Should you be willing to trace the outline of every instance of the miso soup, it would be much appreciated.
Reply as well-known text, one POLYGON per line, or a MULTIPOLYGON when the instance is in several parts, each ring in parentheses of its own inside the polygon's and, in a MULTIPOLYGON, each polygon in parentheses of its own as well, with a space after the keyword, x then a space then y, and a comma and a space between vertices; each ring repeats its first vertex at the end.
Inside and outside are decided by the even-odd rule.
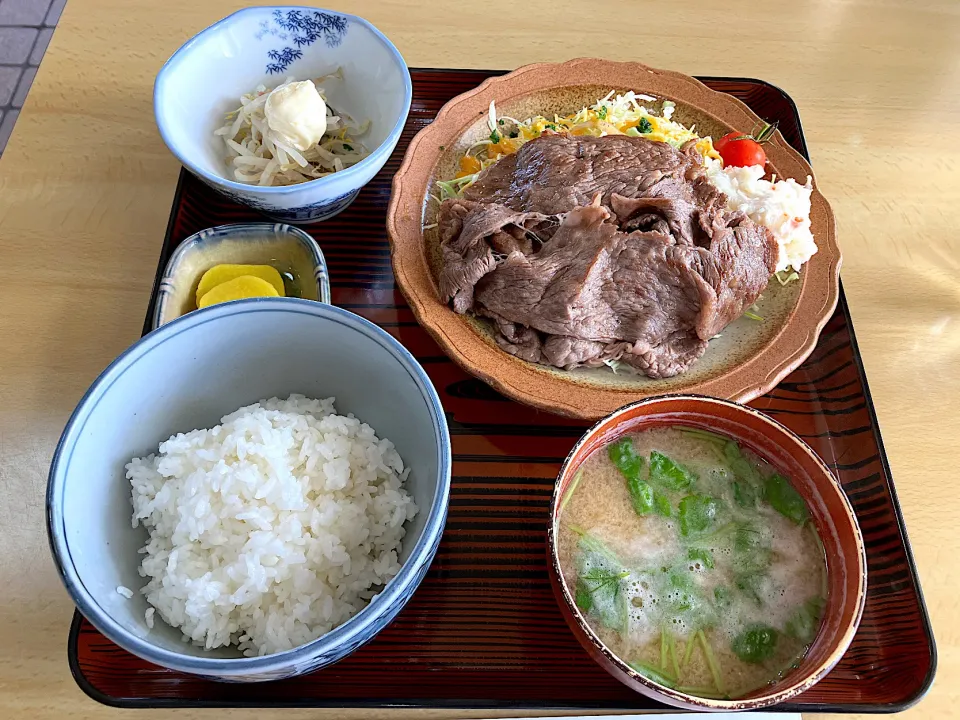
POLYGON ((728 438, 694 429, 664 428, 630 434, 587 458, 561 501, 558 538, 560 564, 568 587, 575 589, 576 602, 592 629, 614 653, 652 681, 700 697, 736 699, 779 679, 800 662, 818 632, 826 596, 826 567, 823 548, 806 504, 790 482, 767 463, 728 438))

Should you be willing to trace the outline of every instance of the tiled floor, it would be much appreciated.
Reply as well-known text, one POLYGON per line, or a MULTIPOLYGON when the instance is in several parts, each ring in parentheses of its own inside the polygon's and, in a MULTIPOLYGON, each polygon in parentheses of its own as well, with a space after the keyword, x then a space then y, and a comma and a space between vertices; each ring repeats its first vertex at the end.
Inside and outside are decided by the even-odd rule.
POLYGON ((8 140, 59 18, 67 0, 0 0, 0 156, 8 140))

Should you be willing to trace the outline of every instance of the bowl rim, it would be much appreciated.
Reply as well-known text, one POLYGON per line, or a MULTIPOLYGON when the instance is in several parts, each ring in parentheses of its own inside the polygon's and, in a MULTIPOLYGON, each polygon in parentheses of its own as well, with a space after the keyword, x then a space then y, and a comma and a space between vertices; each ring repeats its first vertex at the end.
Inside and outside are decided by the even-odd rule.
POLYGON ((368 320, 334 305, 294 298, 253 298, 218 304, 177 318, 144 336, 120 354, 93 382, 72 413, 56 446, 49 471, 45 501, 46 529, 57 573, 78 609, 98 630, 120 647, 150 662, 183 672, 241 680, 250 675, 276 673, 278 677, 288 676, 293 668, 309 665, 310 660, 344 647, 355 649, 374 636, 363 636, 382 617, 389 619, 409 600, 422 578, 418 573, 421 566, 431 562, 443 531, 449 502, 452 462, 449 432, 439 395, 423 368, 408 350, 387 332, 368 320), (69 542, 63 529, 64 518, 63 495, 65 470, 77 441, 98 400, 120 376, 145 355, 181 333, 224 317, 261 312, 290 312, 338 322, 378 343, 404 367, 418 386, 432 416, 438 455, 437 491, 420 536, 400 570, 376 597, 354 616, 329 632, 310 642, 279 653, 254 657, 220 658, 197 656, 164 649, 128 631, 101 607, 84 585, 72 559, 69 542))
MULTIPOLYGON (((576 442, 562 463, 551 498, 547 534, 548 572, 568 612, 576 620, 577 627, 618 671, 648 689, 656 696, 669 698, 674 705, 704 711, 736 711, 760 709, 788 701, 813 686, 830 672, 849 647, 859 627, 865 606, 868 574, 865 544, 859 523, 850 501, 837 478, 815 451, 798 435, 781 423, 756 409, 730 400, 692 393, 654 395, 628 404, 592 424, 576 442), (796 679, 773 692, 748 698, 716 699, 687 694, 658 684, 637 672, 604 644, 586 621, 573 600, 560 566, 557 538, 558 520, 558 507, 562 500, 561 479, 568 473, 575 456, 580 453, 584 445, 598 433, 602 426, 609 425, 612 431, 623 422, 622 417, 639 406, 655 406, 666 401, 672 402, 685 401, 694 403, 707 415, 715 414, 716 406, 722 406, 735 412, 753 416, 777 432, 785 434, 793 441, 790 453, 804 452, 831 481, 830 485, 841 501, 847 515, 852 521, 857 552, 852 554, 858 577, 856 609, 852 622, 845 628, 839 640, 832 648, 829 660, 811 674, 798 675, 796 679)), ((567 625, 571 624, 567 614, 563 612, 567 625)), ((615 677, 612 672, 601 664, 602 668, 615 677)))
POLYGON ((366 19, 349 13, 319 7, 295 5, 269 5, 243 8, 232 13, 194 35, 178 48, 162 66, 155 79, 153 97, 155 121, 162 139, 169 150, 185 168, 212 185, 237 191, 269 196, 290 194, 308 187, 316 188, 340 180, 349 180, 361 174, 385 155, 389 155, 399 138, 405 125, 412 103, 412 82, 408 66, 397 48, 382 32, 366 19), (351 22, 363 26, 386 48, 400 68, 403 81, 403 101, 400 114, 394 126, 382 142, 366 157, 356 164, 328 176, 286 186, 261 186, 238 182, 199 167, 181 152, 171 139, 166 127, 169 117, 165 100, 168 75, 190 56, 191 51, 209 36, 242 15, 270 13, 276 10, 298 10, 308 12, 324 12, 346 18, 351 22))
POLYGON ((839 302, 842 253, 838 244, 835 214, 819 187, 809 162, 776 131, 768 144, 771 166, 790 177, 801 172, 812 180, 811 215, 822 213, 823 235, 817 237, 818 251, 811 261, 818 269, 816 275, 804 268, 800 294, 785 323, 750 357, 707 377, 671 389, 596 385, 578 382, 575 378, 512 356, 480 333, 440 299, 438 287, 428 259, 423 226, 427 186, 446 146, 461 136, 491 99, 513 100, 547 89, 574 87, 589 84, 649 91, 692 108, 726 127, 758 122, 760 117, 739 99, 719 91, 684 73, 651 67, 639 62, 580 57, 564 61, 533 63, 487 79, 445 103, 434 120, 412 138, 394 178, 387 216, 387 232, 396 282, 417 320, 456 364, 513 400, 559 415, 590 421, 604 417, 626 403, 667 393, 714 395, 745 403, 771 390, 810 355, 839 302), (677 85, 669 90, 643 88, 643 82, 677 85), (607 82, 607 76, 618 78, 614 83, 607 82))
POLYGON ((317 288, 319 302, 331 304, 331 292, 329 278, 329 271, 324 254, 318 243, 302 229, 288 223, 266 222, 243 222, 222 224, 204 229, 192 234, 180 243, 170 257, 157 284, 156 301, 151 322, 151 331, 170 322, 175 318, 162 322, 171 298, 171 292, 167 286, 172 284, 180 265, 188 253, 193 251, 206 242, 219 242, 233 235, 242 236, 259 232, 272 233, 271 240, 276 241, 281 234, 287 234, 302 246, 311 257, 314 264, 313 275, 317 288))

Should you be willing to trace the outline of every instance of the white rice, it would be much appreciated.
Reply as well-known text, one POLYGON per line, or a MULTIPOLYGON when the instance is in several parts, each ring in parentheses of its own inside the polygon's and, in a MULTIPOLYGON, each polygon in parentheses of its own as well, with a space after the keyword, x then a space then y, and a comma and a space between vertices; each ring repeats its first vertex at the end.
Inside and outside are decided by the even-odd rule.
MULTIPOLYGON (((391 441, 378 438, 372 428, 352 416, 335 415, 334 399, 315 400, 292 394, 287 400, 268 399, 225 416, 217 427, 173 436, 159 445, 159 455, 133 459, 125 468, 133 489, 134 527, 142 522, 150 534, 139 573, 150 581, 140 590, 162 619, 183 632, 184 639, 208 649, 234 644, 247 656, 270 654, 296 647, 325 634, 361 610, 401 568, 398 560, 405 523, 416 515, 417 507, 402 485, 407 473, 391 441)), ((148 608, 146 622, 152 627, 153 615, 148 608)))
POLYGON ((755 222, 769 228, 778 243, 779 253, 776 271, 780 272, 791 268, 796 271, 818 251, 812 232, 810 218, 812 185, 809 176, 805 185, 801 185, 791 178, 774 182, 763 179, 764 167, 759 165, 743 167, 723 167, 719 161, 706 159, 706 173, 711 183, 727 196, 729 209, 743 211, 755 222))
POLYGON ((119 586, 116 588, 116 592, 126 598, 129 599, 133 597, 133 591, 128 588, 124 586, 119 586))

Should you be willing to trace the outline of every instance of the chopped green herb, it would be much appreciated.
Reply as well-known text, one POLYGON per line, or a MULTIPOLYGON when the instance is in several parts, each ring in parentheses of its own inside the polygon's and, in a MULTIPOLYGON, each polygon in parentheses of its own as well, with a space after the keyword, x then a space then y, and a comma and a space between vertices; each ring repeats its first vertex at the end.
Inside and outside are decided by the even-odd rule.
POLYGON ((499 125, 502 126, 504 125, 504 121, 503 119, 499 119, 498 122, 499 125))
POLYGON ((609 547, 596 537, 581 531, 579 532, 575 529, 574 531, 581 536, 577 547, 584 553, 599 556, 600 561, 607 564, 617 566, 622 566, 622 562, 619 558, 609 547))
POLYGON ((343 146, 344 149, 348 151, 353 151, 353 147, 350 145, 346 143, 344 143, 343 146))
POLYGON ((760 624, 751 626, 739 634, 731 643, 731 649, 738 658, 744 662, 755 664, 759 664, 769 659, 775 653, 778 637, 778 633, 774 628, 760 624))
POLYGON ((585 587, 591 595, 603 589, 607 590, 615 597, 619 595, 620 591, 620 581, 630 575, 629 571, 614 572, 600 568, 596 568, 580 576, 579 580, 583 582, 585 587))
POLYGON ((493 130, 489 136, 489 139, 494 143, 499 143, 501 138, 500 134, 495 130, 493 130))
POLYGON ((672 508, 668 497, 659 491, 654 491, 653 496, 653 500, 654 510, 658 515, 669 518, 673 516, 672 508))
POLYGON ((758 606, 762 606, 767 595, 768 585, 767 574, 771 559, 771 554, 765 538, 757 528, 747 523, 737 523, 735 527, 733 546, 734 553, 733 566, 735 571, 734 584, 742 592, 753 600, 758 606))
POLYGON ((709 569, 713 569, 715 565, 713 554, 709 549, 705 548, 691 547, 688 552, 688 559, 692 561, 700 561, 703 565, 709 569))
POLYGON ((742 452, 738 444, 733 441, 728 441, 724 447, 725 456, 732 462, 743 458, 742 452))
POLYGON ((549 129, 555 131, 557 130, 557 126, 555 124, 551 123, 547 123, 545 126, 546 129, 549 129))
POLYGON ((774 474, 765 481, 765 497, 768 503, 781 514, 799 525, 803 525, 809 518, 809 511, 802 497, 793 487, 786 478, 778 474, 774 474))
POLYGON ((637 515, 644 515, 649 513, 655 509, 655 497, 653 488, 650 484, 638 478, 634 479, 627 477, 626 482, 632 505, 634 510, 637 515))
POLYGON ((585 613, 589 613, 593 605, 593 600, 592 593, 582 578, 578 578, 575 591, 575 601, 577 606, 585 613))
POLYGON ((627 478, 639 478, 641 472, 644 466, 644 458, 637 453, 634 447, 633 442, 630 438, 624 438, 612 444, 608 448, 608 457, 617 469, 627 478))
POLYGON ((725 609, 729 607, 732 601, 730 591, 726 588, 722 586, 717 586, 714 590, 714 601, 716 606, 720 609, 725 609))
POLYGON ((825 604, 823 598, 815 597, 806 601, 786 624, 785 633, 806 644, 810 643, 816 635, 825 604))
POLYGON ((681 492, 691 488, 697 478, 696 474, 667 456, 655 450, 650 454, 650 479, 653 484, 677 492, 681 492))
MULTIPOLYGON (((763 537, 760 531, 748 523, 740 523, 736 525, 734 540, 734 549, 739 553, 749 553, 754 554, 764 549, 763 537)), ((764 567, 768 564, 764 562, 764 567)))
POLYGON ((608 108, 604 105, 597 111, 597 115, 600 120, 606 120, 608 112, 608 108))
POLYGON ((759 573, 745 573, 737 575, 734 582, 736 587, 742 592, 749 597, 759 606, 763 606, 763 593, 764 577, 759 573))
POLYGON ((512 138, 516 138, 519 136, 519 132, 515 130, 511 132, 509 137, 512 138))
POLYGON ((639 120, 638 127, 640 133, 645 134, 651 133, 653 130, 652 124, 650 122, 645 116, 639 120))
POLYGON ((719 508, 719 503, 716 499, 702 495, 688 495, 680 501, 678 513, 681 535, 686 536, 700 534, 708 530, 715 523, 719 508))
POLYGON ((611 461, 624 477, 634 510, 639 515, 647 514, 655 509, 654 491, 650 484, 640 478, 644 463, 643 457, 637 454, 631 438, 624 438, 619 441, 610 445, 608 449, 608 455, 611 461))
POLYGON ((601 624, 619 632, 625 631, 627 619, 626 597, 621 591, 621 582, 631 574, 623 565, 617 555, 600 540, 588 534, 583 534, 578 543, 579 554, 577 559, 578 577, 577 588, 578 604, 581 608, 595 616, 601 624))
POLYGON ((744 482, 734 481, 732 484, 733 488, 734 498, 737 504, 743 508, 754 508, 756 505, 756 492, 752 486, 744 482))
POLYGON ((442 145, 438 147, 440 151, 444 151, 446 146, 442 145))

